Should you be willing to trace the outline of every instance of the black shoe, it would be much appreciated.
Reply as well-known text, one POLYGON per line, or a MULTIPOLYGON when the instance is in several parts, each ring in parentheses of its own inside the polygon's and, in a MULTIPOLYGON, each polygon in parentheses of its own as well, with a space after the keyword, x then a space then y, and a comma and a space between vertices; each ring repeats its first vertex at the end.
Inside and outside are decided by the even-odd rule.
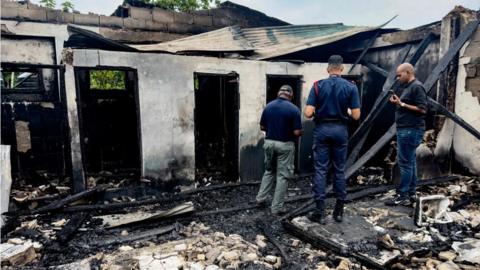
POLYGON ((396 206, 400 205, 405 206, 409 206, 411 205, 410 198, 407 196, 403 195, 396 195, 395 197, 390 200, 385 202, 385 205, 390 206, 396 206))
POLYGON ((316 209, 309 213, 308 213, 307 217, 310 221, 315 222, 321 224, 325 224, 325 209, 324 202, 322 201, 316 201, 316 209))
POLYGON ((267 206, 267 202, 265 201, 256 201, 256 208, 265 208, 267 206))
POLYGON ((334 210, 332 215, 333 215, 334 220, 337 222, 342 222, 343 220, 344 205, 344 201, 342 200, 338 200, 337 198, 334 210))

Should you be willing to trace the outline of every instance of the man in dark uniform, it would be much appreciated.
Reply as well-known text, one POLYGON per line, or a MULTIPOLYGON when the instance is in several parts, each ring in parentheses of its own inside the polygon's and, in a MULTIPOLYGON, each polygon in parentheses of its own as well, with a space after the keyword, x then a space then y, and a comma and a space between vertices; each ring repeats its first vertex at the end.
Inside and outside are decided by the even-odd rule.
POLYGON ((414 67, 408 63, 403 63, 396 69, 397 77, 402 86, 390 97, 390 102, 397 106, 395 114, 395 118, 397 131, 397 158, 400 169, 401 179, 400 184, 397 188, 396 195, 392 200, 385 203, 392 206, 397 205, 410 205, 416 200, 415 196, 417 181, 416 154, 416 149, 422 141, 425 129, 425 116, 427 112, 427 96, 426 91, 422 83, 415 78, 414 67))
POLYGON ((348 134, 347 125, 349 116, 357 121, 360 117, 360 102, 358 90, 355 84, 346 80, 341 77, 343 70, 343 60, 341 56, 337 55, 332 55, 328 61, 328 68, 329 78, 315 82, 309 94, 304 114, 309 119, 314 117, 315 124, 313 149, 315 174, 313 180, 313 187, 314 197, 316 204, 316 209, 308 215, 309 219, 315 222, 324 223, 325 213, 325 205, 324 207, 326 179, 328 175, 329 165, 331 162, 334 175, 334 187, 336 195, 336 204, 333 213, 334 219, 338 222, 343 221, 343 213, 344 203, 346 199, 346 181, 344 172, 347 153, 348 134))
POLYGON ((259 191, 256 197, 257 207, 265 206, 267 197, 275 184, 275 190, 271 206, 271 212, 275 215, 280 215, 285 213, 284 204, 285 195, 288 185, 288 181, 293 178, 294 170, 294 164, 295 142, 296 138, 302 135, 301 112, 291 101, 293 97, 293 89, 288 85, 284 85, 279 89, 278 98, 268 103, 261 116, 260 125, 260 129, 266 132, 266 136, 263 148, 265 152, 265 170, 259 191))

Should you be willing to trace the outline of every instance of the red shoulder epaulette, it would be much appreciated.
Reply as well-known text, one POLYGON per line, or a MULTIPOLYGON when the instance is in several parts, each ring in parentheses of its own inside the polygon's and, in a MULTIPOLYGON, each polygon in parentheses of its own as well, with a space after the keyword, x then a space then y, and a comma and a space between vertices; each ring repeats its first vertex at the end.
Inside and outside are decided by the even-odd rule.
POLYGON ((319 80, 313 83, 316 96, 318 96, 319 92, 318 85, 318 83, 322 81, 323 80, 319 80))

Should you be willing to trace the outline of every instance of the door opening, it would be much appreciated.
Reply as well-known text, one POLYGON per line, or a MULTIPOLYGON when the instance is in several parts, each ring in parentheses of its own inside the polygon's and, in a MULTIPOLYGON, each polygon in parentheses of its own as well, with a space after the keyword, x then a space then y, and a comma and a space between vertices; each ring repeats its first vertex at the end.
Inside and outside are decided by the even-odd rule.
POLYGON ((92 69, 79 68, 75 70, 79 100, 80 132, 82 144, 83 161, 86 175, 93 175, 103 172, 111 172, 117 177, 123 175, 138 178, 140 171, 140 147, 138 102, 136 72, 129 69, 98 68, 92 69))
POLYGON ((209 179, 227 181, 236 181, 238 178, 238 144, 239 99, 238 78, 238 74, 223 75, 194 73, 195 93, 195 111, 194 115, 195 127, 195 177, 198 182, 205 178, 209 179))

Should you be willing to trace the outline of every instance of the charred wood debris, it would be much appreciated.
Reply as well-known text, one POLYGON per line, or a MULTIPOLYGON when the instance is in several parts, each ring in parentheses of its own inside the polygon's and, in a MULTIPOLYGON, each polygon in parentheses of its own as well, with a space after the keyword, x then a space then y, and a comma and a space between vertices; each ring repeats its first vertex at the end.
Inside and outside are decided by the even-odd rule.
MULTIPOLYGON (((63 181, 45 176, 47 185, 12 187, 10 211, 4 214, 5 222, 1 232, 2 239, 1 252, 2 269, 160 269, 429 269, 480 269, 480 177, 453 175, 421 180, 418 189, 419 197, 414 208, 393 209, 381 206, 383 201, 391 195, 395 185, 385 176, 386 168, 363 167, 383 146, 391 141, 395 133, 395 124, 363 155, 359 156, 360 150, 376 118, 387 103, 389 90, 396 85, 394 70, 386 71, 361 59, 373 42, 369 42, 355 63, 362 63, 387 79, 370 113, 350 139, 353 148, 348 160, 349 198, 344 225, 338 226, 331 222, 324 228, 307 220, 304 215, 313 208, 310 175, 298 176, 289 187, 286 203, 290 212, 279 218, 271 215, 268 208, 256 209, 255 196, 260 182, 209 182, 206 178, 199 186, 164 188, 154 188, 147 182, 134 182, 126 177, 114 185, 111 181, 98 181, 116 177, 110 173, 88 178, 91 188, 71 195, 67 179, 63 181)), ((469 23, 453 43, 425 82, 426 89, 430 92, 442 73, 477 27, 478 21, 469 23)), ((451 119, 480 140, 480 133, 456 115, 434 100, 429 99, 433 109, 451 119)), ((433 34, 426 37, 411 55, 410 46, 406 46, 398 62, 416 63, 432 39, 433 34)), ((395 164, 393 146, 386 158, 387 167, 395 164)), ((333 192, 329 191, 327 205, 334 203, 333 192)))

